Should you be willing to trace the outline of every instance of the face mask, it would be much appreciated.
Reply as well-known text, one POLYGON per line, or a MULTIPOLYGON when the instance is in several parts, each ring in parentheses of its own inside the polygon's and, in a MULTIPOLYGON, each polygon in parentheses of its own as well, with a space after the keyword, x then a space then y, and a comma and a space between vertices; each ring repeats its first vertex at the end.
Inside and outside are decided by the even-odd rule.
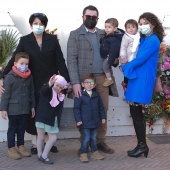
POLYGON ((145 25, 141 25, 139 28, 141 33, 145 35, 147 35, 151 33, 152 29, 151 29, 149 24, 145 25))
POLYGON ((44 26, 37 25, 33 25, 33 32, 38 35, 43 33, 44 31, 44 26))
POLYGON ((90 18, 91 19, 86 19, 84 22, 84 24, 87 28, 92 29, 96 26, 97 22, 97 21, 90 18))
POLYGON ((26 72, 28 70, 28 66, 26 65, 19 65, 18 70, 21 72, 26 72))

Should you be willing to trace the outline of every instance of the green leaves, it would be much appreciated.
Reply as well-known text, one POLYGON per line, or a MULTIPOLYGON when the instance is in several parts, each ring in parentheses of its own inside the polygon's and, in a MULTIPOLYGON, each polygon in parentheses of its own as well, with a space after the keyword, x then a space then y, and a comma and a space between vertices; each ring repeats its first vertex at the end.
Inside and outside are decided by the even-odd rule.
POLYGON ((7 30, 3 30, 0 36, 0 64, 1 66, 5 66, 6 64, 6 62, 5 61, 8 56, 12 54, 13 50, 16 48, 18 40, 19 35, 18 31, 14 31, 13 29, 5 29, 7 30))

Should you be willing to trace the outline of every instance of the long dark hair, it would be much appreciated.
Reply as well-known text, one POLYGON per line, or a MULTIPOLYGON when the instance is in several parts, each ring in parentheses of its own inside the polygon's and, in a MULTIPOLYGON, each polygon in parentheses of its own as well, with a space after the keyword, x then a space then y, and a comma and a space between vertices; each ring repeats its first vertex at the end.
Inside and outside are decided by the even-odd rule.
POLYGON ((142 14, 139 18, 138 23, 140 22, 140 19, 146 19, 154 26, 153 31, 153 33, 157 35, 160 41, 161 42, 162 42, 165 35, 165 34, 162 24, 156 15, 150 12, 146 12, 142 14))

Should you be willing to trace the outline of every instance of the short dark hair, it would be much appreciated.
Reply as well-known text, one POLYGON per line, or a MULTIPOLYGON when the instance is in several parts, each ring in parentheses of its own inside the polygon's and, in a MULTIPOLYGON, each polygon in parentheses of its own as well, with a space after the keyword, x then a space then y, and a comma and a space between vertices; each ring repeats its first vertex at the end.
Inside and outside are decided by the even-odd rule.
POLYGON ((86 79, 90 79, 94 80, 95 83, 95 78, 93 74, 88 74, 84 76, 82 80, 83 83, 86 79))
POLYGON ((21 58, 24 58, 29 60, 29 55, 27 53, 23 52, 20 52, 16 54, 15 57, 15 62, 19 62, 17 61, 21 58))
POLYGON ((35 18, 38 18, 45 27, 47 26, 48 20, 47 16, 45 14, 41 13, 34 13, 30 16, 29 21, 29 23, 32 27, 33 21, 34 23, 35 18))
POLYGON ((83 15, 85 15, 86 11, 86 10, 90 10, 95 11, 97 12, 97 16, 99 16, 99 14, 98 9, 94 6, 90 5, 86 7, 83 9, 83 15))
POLYGON ((113 26, 118 27, 119 23, 117 19, 115 18, 110 18, 106 20, 105 23, 111 23, 113 26))
POLYGON ((138 22, 137 21, 133 19, 130 19, 126 21, 125 24, 125 28, 127 28, 127 25, 130 24, 131 24, 137 27, 138 29, 138 22))

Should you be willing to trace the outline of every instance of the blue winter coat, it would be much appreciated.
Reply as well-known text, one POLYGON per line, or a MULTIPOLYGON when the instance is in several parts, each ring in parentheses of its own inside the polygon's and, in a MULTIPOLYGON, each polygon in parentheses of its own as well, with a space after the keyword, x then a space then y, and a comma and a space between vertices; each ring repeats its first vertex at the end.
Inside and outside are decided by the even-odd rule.
POLYGON ((112 66, 115 60, 115 58, 118 58, 119 56, 120 48, 123 35, 124 35, 124 31, 118 28, 118 29, 115 33, 107 35, 101 38, 100 43, 101 43, 100 48, 100 54, 102 58, 107 58, 109 54, 109 56, 108 63, 112 66))
POLYGON ((74 109, 74 115, 76 122, 82 121, 83 124, 80 126, 78 127, 83 128, 96 128, 100 125, 101 119, 106 119, 106 115, 102 101, 100 96, 98 92, 94 90, 93 90, 91 98, 86 91, 82 91, 82 96, 78 97, 80 98, 75 97, 74 100, 74 106, 73 111, 74 109))
POLYGON ((160 42, 157 36, 158 35, 153 34, 152 35, 146 38, 141 38, 141 39, 138 51, 135 59, 128 63, 122 66, 123 73, 125 77, 129 79, 126 92, 125 93, 125 99, 126 101, 135 102, 143 104, 150 104, 152 99, 153 92, 156 76, 158 61, 159 52, 160 48, 160 42))

